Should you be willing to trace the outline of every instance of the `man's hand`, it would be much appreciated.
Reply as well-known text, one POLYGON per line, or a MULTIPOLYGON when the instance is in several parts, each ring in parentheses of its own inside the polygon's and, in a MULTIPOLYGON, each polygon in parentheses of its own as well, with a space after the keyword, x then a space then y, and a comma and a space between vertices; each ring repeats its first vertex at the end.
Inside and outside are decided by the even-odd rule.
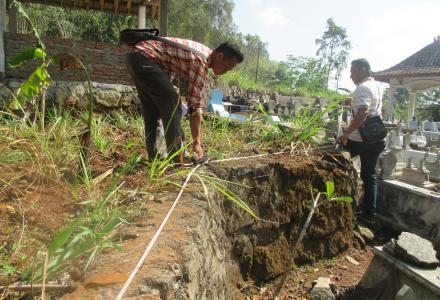
POLYGON ((345 146, 347 145, 348 136, 351 134, 347 131, 347 128, 343 128, 342 127, 343 135, 339 137, 339 141, 338 141, 340 145, 345 146))
POLYGON ((344 105, 347 106, 351 106, 352 100, 352 98, 350 97, 346 97, 344 101, 344 105))
POLYGON ((195 154, 197 160, 201 159, 202 158, 204 153, 203 154, 203 149, 201 145, 200 141, 194 141, 192 146, 194 154, 195 154))

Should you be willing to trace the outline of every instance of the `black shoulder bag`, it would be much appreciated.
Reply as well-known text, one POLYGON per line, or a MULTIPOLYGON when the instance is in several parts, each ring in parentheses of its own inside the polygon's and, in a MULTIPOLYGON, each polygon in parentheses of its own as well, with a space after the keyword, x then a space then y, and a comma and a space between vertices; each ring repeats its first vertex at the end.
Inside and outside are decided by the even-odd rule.
MULTIPOLYGON (((384 139, 388 133, 386 128, 380 115, 374 116, 368 116, 362 125, 358 129, 361 136, 364 142, 369 143, 373 143, 378 142, 384 139)), ((383 100, 379 98, 377 106, 383 100)), ((380 90, 379 92, 379 96, 380 98, 380 90)), ((354 111, 353 114, 354 116, 354 111)))
POLYGON ((205 59, 207 59, 207 56, 199 51, 182 44, 164 38, 159 36, 159 30, 155 28, 153 29, 126 29, 120 32, 119 38, 119 42, 121 45, 125 44, 131 46, 133 46, 142 41, 149 40, 155 40, 163 42, 181 49, 186 50, 192 52, 201 56, 205 59))

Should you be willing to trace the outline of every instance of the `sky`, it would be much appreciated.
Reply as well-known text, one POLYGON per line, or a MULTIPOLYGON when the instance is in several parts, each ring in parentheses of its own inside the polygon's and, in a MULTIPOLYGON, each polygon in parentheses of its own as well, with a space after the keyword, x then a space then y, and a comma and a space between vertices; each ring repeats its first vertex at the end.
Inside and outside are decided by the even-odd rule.
MULTIPOLYGON (((348 65, 354 59, 364 57, 369 61, 373 71, 379 71, 392 67, 432 42, 436 36, 440 35, 440 0, 371 0, 367 1, 345 0, 234 0, 235 6, 233 13, 233 18, 239 32, 246 34, 259 35, 262 41, 268 43, 269 58, 279 61, 286 60, 287 55, 311 57, 316 57, 317 46, 314 40, 322 37, 323 33, 327 28, 327 19, 333 18, 335 24, 346 29, 348 38, 352 45, 348 65)), ((355 87, 350 78, 349 67, 342 74, 339 86, 353 91, 355 87)))

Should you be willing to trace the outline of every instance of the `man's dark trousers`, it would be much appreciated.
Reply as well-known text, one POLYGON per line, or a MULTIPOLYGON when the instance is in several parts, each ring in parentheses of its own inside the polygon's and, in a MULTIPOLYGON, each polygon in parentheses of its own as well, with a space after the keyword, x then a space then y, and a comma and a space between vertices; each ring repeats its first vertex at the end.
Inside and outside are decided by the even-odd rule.
POLYGON ((158 126, 158 120, 161 119, 164 127, 166 143, 168 151, 168 155, 172 155, 183 146, 183 136, 180 124, 182 113, 178 95, 168 76, 160 66, 140 53, 127 53, 127 64, 128 70, 136 86, 141 103, 144 121, 146 145, 150 162, 154 160, 157 154, 157 150, 155 146, 156 136, 156 130, 158 126))
POLYGON ((363 215, 369 216, 373 215, 376 211, 377 187, 375 168, 376 165, 381 152, 385 149, 385 142, 381 141, 374 143, 368 144, 370 143, 359 142, 348 139, 346 147, 350 152, 351 157, 358 155, 360 156, 361 166, 361 178, 364 184, 364 192, 363 207, 362 211, 363 215))

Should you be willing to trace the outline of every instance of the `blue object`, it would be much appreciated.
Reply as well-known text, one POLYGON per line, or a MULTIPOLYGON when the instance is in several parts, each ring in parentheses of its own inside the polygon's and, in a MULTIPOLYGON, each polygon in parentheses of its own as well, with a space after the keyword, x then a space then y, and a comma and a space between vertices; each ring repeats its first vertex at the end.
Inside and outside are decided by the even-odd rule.
POLYGON ((215 112, 214 108, 213 108, 212 104, 218 104, 223 105, 222 101, 223 99, 223 92, 219 89, 215 89, 211 92, 211 96, 209 100, 208 101, 208 112, 215 112))
POLYGON ((243 122, 247 120, 247 117, 243 115, 234 114, 230 114, 227 110, 226 112, 223 102, 223 92, 219 89, 215 89, 211 92, 211 96, 208 102, 208 112, 211 112, 216 114, 222 117, 225 117, 230 119, 237 120, 243 122))
POLYGON ((247 117, 243 115, 235 114, 230 114, 228 118, 236 120, 243 122, 247 121, 247 117))

